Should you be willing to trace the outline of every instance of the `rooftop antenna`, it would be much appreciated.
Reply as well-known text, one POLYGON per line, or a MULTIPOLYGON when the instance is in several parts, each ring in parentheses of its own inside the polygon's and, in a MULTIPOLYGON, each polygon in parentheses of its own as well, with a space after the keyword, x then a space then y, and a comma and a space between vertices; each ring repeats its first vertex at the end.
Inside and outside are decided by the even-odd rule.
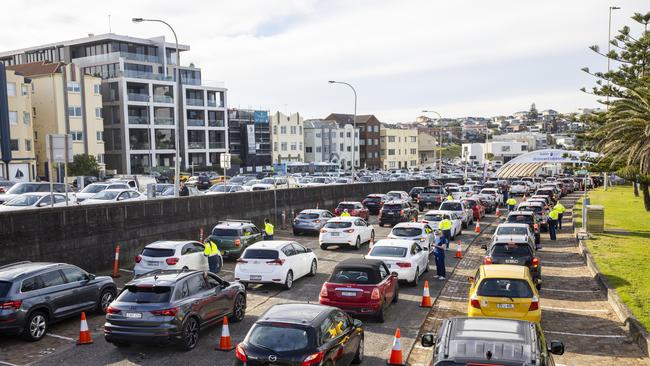
POLYGON ((108 21, 109 29, 109 33, 112 33, 111 24, 111 16, 112 15, 108 14, 108 21))

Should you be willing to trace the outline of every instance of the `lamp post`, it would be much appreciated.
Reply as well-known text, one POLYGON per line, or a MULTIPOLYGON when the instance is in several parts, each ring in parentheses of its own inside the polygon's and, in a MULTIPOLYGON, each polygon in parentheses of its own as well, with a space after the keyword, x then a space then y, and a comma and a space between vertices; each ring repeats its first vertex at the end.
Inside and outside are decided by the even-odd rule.
MULTIPOLYGON (((352 153, 352 168, 351 172, 353 184, 355 181, 355 150, 357 147, 355 144, 356 125, 357 103, 357 93, 354 87, 350 83, 345 82, 330 80, 329 83, 332 84, 340 84, 345 85, 352 89, 354 96, 354 108, 353 123, 352 146, 353 144, 352 153)), ((361 137, 359 133, 359 140, 361 137)))
MULTIPOLYGON (((442 174, 442 130, 443 129, 439 128, 439 145, 440 151, 439 155, 438 172, 438 177, 440 178, 442 174)), ((435 121, 438 121, 442 119, 441 115, 437 112, 432 110, 422 110, 422 113, 433 113, 437 115, 438 117, 439 118, 435 121)), ((434 150, 434 161, 435 159, 435 154, 436 150, 434 150)))
MULTIPOLYGON (((164 20, 139 18, 132 18, 133 23, 152 22, 157 22, 166 25, 172 32, 174 36, 176 49, 176 66, 174 69, 174 74, 177 84, 177 93, 176 97, 177 101, 177 118, 175 136, 175 141, 174 186, 174 197, 179 197, 180 185, 180 166, 179 159, 180 139, 181 123, 182 99, 181 95, 182 93, 182 86, 180 74, 180 55, 177 36, 175 31, 171 25, 164 20)), ((162 51, 166 53, 166 50, 162 51)))
MULTIPOLYGON (((607 46, 608 44, 607 61, 607 71, 609 74, 610 70, 610 61, 609 54, 611 50, 611 28, 612 10, 619 10, 620 8, 621 7, 611 6, 609 8, 608 35, 608 39, 607 46)), ((609 89, 610 85, 609 76, 608 78, 608 83, 607 81, 608 89, 608 93, 606 97, 607 102, 606 106, 606 110, 608 110, 609 106, 609 89)))

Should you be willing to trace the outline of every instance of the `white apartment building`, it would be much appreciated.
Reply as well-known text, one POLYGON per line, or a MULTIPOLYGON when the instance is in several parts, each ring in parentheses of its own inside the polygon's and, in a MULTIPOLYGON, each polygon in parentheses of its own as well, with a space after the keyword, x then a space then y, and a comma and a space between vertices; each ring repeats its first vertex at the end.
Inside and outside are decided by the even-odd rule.
POLYGON ((293 113, 288 116, 278 111, 271 116, 273 152, 272 150, 273 163, 304 162, 304 138, 303 127, 304 121, 302 117, 299 113, 293 113))
POLYGON ((348 170, 352 170, 353 148, 355 165, 358 166, 360 160, 358 148, 359 144, 359 129, 354 130, 352 124, 345 124, 341 125, 334 121, 324 120, 304 120, 305 163, 318 162, 324 162, 337 163, 343 169, 348 170))
POLYGON ((529 151, 527 144, 517 141, 489 141, 487 144, 483 143, 474 143, 462 144, 461 157, 463 162, 467 161, 470 164, 484 165, 486 154, 493 154, 492 161, 499 161, 504 163, 516 157, 529 151))
POLYGON ((547 137, 545 133, 535 132, 514 132, 504 134, 491 136, 489 140, 498 141, 517 141, 526 144, 528 151, 538 150, 547 148, 548 144, 547 137))

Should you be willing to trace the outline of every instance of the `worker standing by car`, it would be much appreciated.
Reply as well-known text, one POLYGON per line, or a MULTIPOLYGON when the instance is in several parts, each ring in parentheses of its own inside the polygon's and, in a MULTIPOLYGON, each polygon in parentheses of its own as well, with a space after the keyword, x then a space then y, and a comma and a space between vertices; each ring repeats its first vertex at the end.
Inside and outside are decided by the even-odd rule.
POLYGON ((509 212, 514 211, 515 207, 517 203, 517 201, 513 198, 512 197, 507 199, 506 203, 508 207, 509 212))
POLYGON ((445 242, 447 250, 449 248, 451 237, 452 222, 446 217, 444 217, 440 222, 439 227, 442 232, 442 236, 445 242))
POLYGON ((264 223, 264 233, 265 235, 264 240, 273 240, 274 231, 274 227, 272 223, 271 225, 269 218, 265 218, 264 223))
POLYGON ((561 230, 562 229, 562 225, 563 213, 565 212, 566 208, 558 201, 556 205, 554 206, 553 210, 557 211, 558 213, 558 219, 557 224, 558 230, 561 230))
POLYGON ((183 197, 188 196, 189 196, 189 189, 186 185, 185 183, 181 183, 180 189, 179 192, 179 196, 183 197))
POLYGON ((350 213, 349 214, 347 207, 341 214, 340 216, 343 217, 349 217, 351 216, 350 213))
POLYGON ((212 239, 208 238, 204 243, 204 254, 208 259, 209 271, 215 274, 218 274, 220 270, 222 264, 221 259, 221 254, 216 243, 212 239))
POLYGON ((551 211, 548 216, 548 226, 549 230, 550 240, 555 241, 556 239, 556 227, 558 220, 559 216, 559 212, 554 209, 551 211))
POLYGON ((505 189, 501 188, 502 194, 502 202, 507 203, 509 199, 509 194, 508 189, 505 189))
POLYGON ((453 198, 452 194, 448 194, 447 199, 448 201, 452 201, 453 199, 453 198))
POLYGON ((445 280, 446 273, 445 262, 445 248, 444 244, 445 240, 444 237, 439 230, 436 230, 434 234, 435 235, 434 248, 434 252, 436 267, 436 272, 438 280, 445 280))

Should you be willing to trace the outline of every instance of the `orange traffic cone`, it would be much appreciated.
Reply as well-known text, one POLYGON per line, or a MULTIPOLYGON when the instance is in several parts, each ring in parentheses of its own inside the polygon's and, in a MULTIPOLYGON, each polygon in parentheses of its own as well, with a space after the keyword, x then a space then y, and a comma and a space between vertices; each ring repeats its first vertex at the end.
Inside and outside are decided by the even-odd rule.
POLYGON ((480 225, 480 220, 477 220, 476 223, 475 229, 475 233, 479 233, 481 232, 480 225))
POLYGON ((216 349, 220 351, 230 351, 234 349, 229 331, 228 321, 228 317, 224 317, 223 322, 222 331, 219 344, 217 348, 216 349))
POLYGON ((401 329, 397 328, 395 334, 392 348, 389 361, 386 363, 389 365, 404 365, 401 347, 401 335, 400 330, 401 329))
POLYGON ((432 301, 430 295, 428 280, 426 280, 424 284, 423 294, 421 303, 420 307, 432 307, 432 301))
POLYGON ((461 241, 459 240, 457 244, 457 250, 456 248, 455 258, 461 259, 463 258, 462 249, 461 241))
POLYGON ((500 208, 498 204, 496 208, 496 216, 497 218, 501 216, 500 208))
POLYGON ((87 320, 86 317, 85 312, 82 312, 81 315, 80 332, 78 341, 75 343, 78 345, 92 344, 93 342, 88 326, 87 320))

